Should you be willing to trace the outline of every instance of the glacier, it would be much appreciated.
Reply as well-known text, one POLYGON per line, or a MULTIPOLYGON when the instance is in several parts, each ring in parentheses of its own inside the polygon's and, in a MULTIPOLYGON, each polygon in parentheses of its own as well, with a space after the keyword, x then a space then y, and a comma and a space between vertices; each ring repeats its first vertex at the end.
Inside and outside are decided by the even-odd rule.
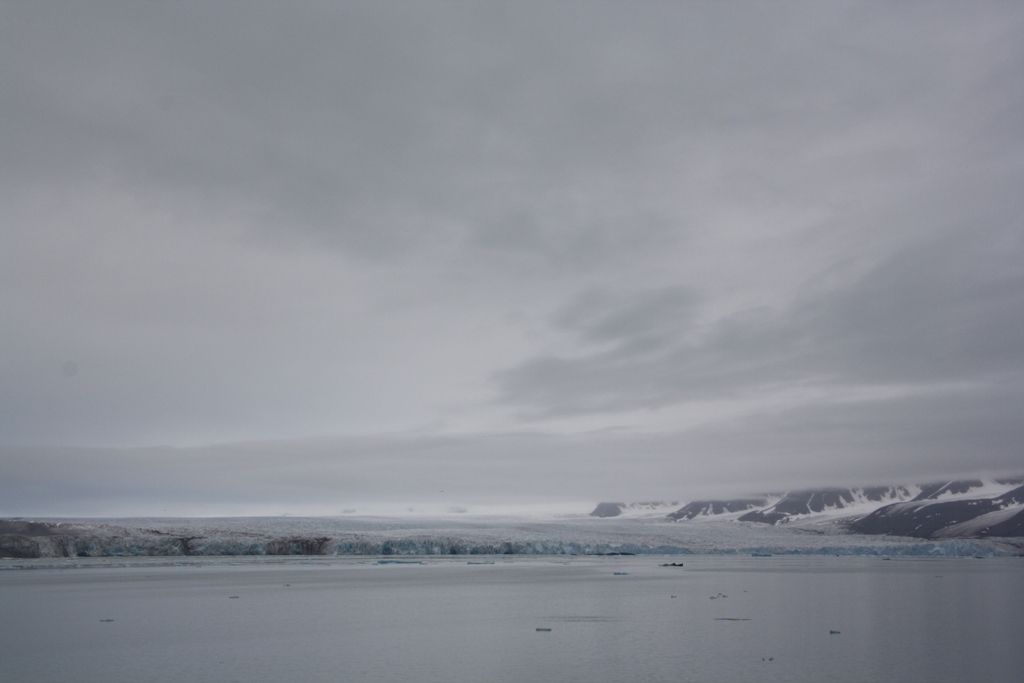
POLYGON ((709 519, 683 524, 660 518, 595 519, 583 514, 548 520, 510 517, 408 518, 346 517, 320 518, 80 519, 0 520, 0 558, 11 560, 51 558, 234 556, 317 556, 564 555, 657 554, 948 556, 997 556, 1024 555, 1024 538, 948 538, 926 539, 849 533, 836 519, 808 520, 775 526, 729 519, 709 519))
POLYGON ((697 500, 690 502, 599 503, 592 512, 515 514, 476 513, 459 506, 447 515, 288 517, 101 519, 0 519, 0 559, 162 556, 529 555, 684 554, 950 556, 1024 555, 1024 478, 949 481, 936 484, 813 489, 726 500, 697 500))

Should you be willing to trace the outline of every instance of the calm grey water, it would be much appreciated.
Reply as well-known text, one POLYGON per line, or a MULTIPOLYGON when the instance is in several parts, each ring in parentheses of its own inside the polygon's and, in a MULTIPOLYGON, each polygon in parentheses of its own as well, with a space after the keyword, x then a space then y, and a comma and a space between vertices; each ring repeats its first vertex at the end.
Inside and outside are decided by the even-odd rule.
POLYGON ((426 564, 372 564, 373 560, 337 558, 287 563, 210 561, 196 566, 150 566, 14 570, 0 571, 0 681, 449 681, 759 681, 1024 681, 1024 559, 907 559, 708 556, 684 559, 685 568, 659 567, 679 557, 493 558, 496 564, 468 565, 466 558, 426 560, 426 564))

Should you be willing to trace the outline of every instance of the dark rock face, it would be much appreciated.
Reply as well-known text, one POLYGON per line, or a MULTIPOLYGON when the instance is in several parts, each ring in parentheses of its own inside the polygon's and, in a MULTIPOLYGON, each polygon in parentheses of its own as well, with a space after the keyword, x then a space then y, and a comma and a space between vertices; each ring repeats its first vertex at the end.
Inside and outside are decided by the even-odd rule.
POLYGON ((691 520, 698 517, 718 515, 739 512, 766 505, 768 501, 764 498, 748 498, 744 499, 695 501, 666 516, 675 521, 691 520))
POLYGON ((927 488, 927 497, 923 486, 922 494, 911 501, 884 506, 865 516, 848 524, 848 529, 856 533, 912 536, 920 538, 949 537, 1024 537, 1024 509, 1013 512, 1008 508, 1024 504, 1024 485, 996 497, 946 501, 935 499, 943 493, 962 493, 981 485, 980 481, 964 488, 964 481, 943 485, 933 485, 927 488), (998 513, 1002 511, 1009 511, 1008 515, 998 513))
POLYGON ((772 524, 788 521, 793 516, 821 513, 830 510, 842 509, 856 503, 859 495, 869 500, 878 502, 900 495, 909 497, 910 491, 903 487, 872 487, 867 489, 857 489, 831 488, 800 491, 789 493, 774 505, 762 510, 754 510, 740 517, 740 521, 758 522, 772 524))
POLYGON ((38 542, 30 538, 24 536, 11 534, 0 535, 0 557, 17 558, 21 559, 36 558, 40 557, 40 548, 38 542))
POLYGON ((901 486, 894 487, 888 486, 878 486, 874 487, 866 487, 861 490, 863 494, 869 501, 878 502, 891 498, 894 494, 901 494, 906 496, 910 496, 910 491, 907 487, 901 486))
POLYGON ((325 547, 331 539, 327 537, 319 537, 317 538, 295 538, 284 540, 277 540, 266 543, 265 552, 268 555, 320 555, 325 554, 325 547))
POLYGON ((979 480, 962 480, 945 483, 929 484, 921 486, 921 493, 914 500, 919 501, 936 499, 944 494, 962 494, 967 492, 974 488, 982 487, 985 484, 979 480))
POLYGON ((619 516, 626 505, 625 503, 613 502, 603 502, 598 504, 596 508, 590 513, 590 516, 601 517, 603 518, 619 516))
POLYGON ((1022 485, 1004 494, 997 499, 1004 505, 1020 504, 1024 504, 1024 481, 1022 485))
POLYGON ((978 535, 983 537, 1024 538, 1024 510, 1008 519, 981 530, 978 535))
POLYGON ((0 520, 0 557, 33 558, 48 556, 74 556, 76 552, 75 545, 79 531, 72 525, 56 523, 27 521, 16 519, 0 520))
POLYGON ((989 501, 972 500, 922 505, 914 503, 899 503, 883 507, 848 525, 849 529, 857 533, 872 534, 884 534, 930 538, 937 532, 956 523, 971 519, 992 510, 989 501))

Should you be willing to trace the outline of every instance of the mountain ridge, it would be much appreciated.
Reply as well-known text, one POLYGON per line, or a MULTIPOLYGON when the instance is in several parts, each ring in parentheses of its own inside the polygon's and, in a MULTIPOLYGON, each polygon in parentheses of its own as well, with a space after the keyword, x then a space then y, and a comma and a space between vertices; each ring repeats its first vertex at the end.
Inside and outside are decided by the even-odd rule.
MULTIPOLYGON (((1024 537, 1024 476, 1010 478, 949 480, 920 484, 856 487, 826 487, 796 490, 777 495, 748 496, 743 498, 692 501, 664 516, 670 522, 692 522, 704 518, 732 518, 739 522, 776 525, 815 519, 834 521, 848 532, 870 535, 887 535, 932 538, 1024 537)), ((623 503, 600 503, 590 515, 597 517, 614 517, 631 506, 623 503)))

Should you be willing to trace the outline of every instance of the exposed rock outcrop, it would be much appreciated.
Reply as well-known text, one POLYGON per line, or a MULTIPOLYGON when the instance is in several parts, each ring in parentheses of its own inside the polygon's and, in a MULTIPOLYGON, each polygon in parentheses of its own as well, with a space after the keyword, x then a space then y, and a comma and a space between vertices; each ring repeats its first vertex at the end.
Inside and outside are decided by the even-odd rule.
POLYGON ((691 502, 678 510, 668 515, 668 519, 675 521, 683 521, 690 520, 700 517, 708 517, 740 512, 762 507, 768 504, 768 498, 748 498, 725 500, 704 500, 691 502))
POLYGON ((911 536, 920 538, 955 537, 1024 537, 1024 485, 1001 495, 989 498, 941 500, 942 494, 961 495, 971 490, 960 487, 945 487, 937 488, 908 502, 886 505, 847 525, 855 533, 911 536))

